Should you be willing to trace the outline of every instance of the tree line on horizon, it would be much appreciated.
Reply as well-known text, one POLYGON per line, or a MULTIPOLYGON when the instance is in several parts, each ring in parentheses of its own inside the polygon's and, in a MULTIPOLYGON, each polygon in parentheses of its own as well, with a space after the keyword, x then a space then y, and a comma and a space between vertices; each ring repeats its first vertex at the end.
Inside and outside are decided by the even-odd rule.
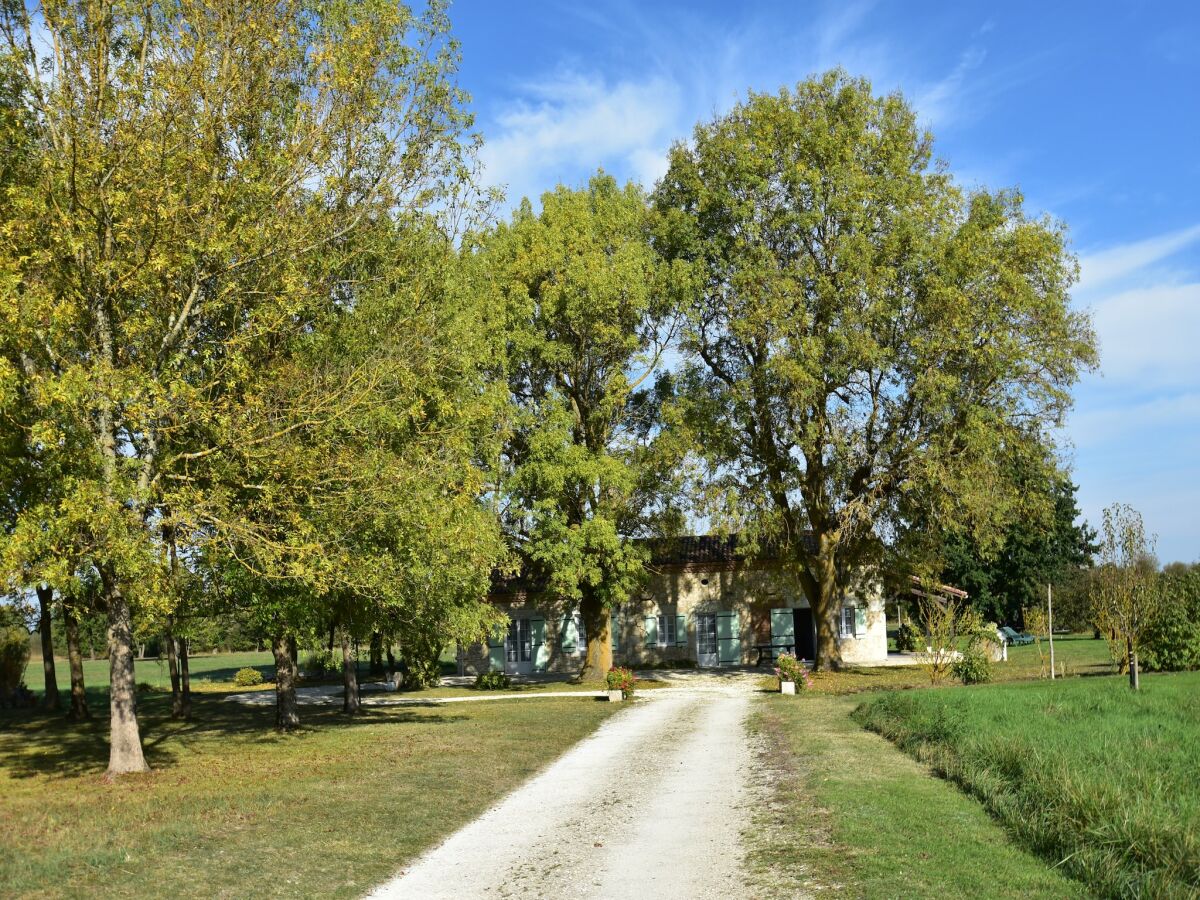
POLYGON ((426 660, 449 641, 474 642, 503 621, 485 599, 493 572, 531 571, 585 622, 587 673, 612 666, 609 613, 639 590, 648 562, 637 536, 678 534, 692 520, 778 548, 815 610, 818 668, 839 666, 836 619, 841 598, 884 572, 935 578, 966 560, 995 560, 1061 537, 1054 564, 1092 552, 1054 442, 1079 375, 1099 361, 1089 317, 1069 304, 1078 269, 1062 223, 1026 214, 1018 191, 960 188, 906 100, 838 70, 744 100, 673 145, 666 174, 651 191, 599 173, 580 189, 560 186, 498 221, 495 195, 479 187, 478 147, 443 2, 417 12, 384 0, 229 4, 7 4, 0 12, 0 532, 0 568, 7 590, 59 605, 76 682, 80 617, 104 616, 110 669, 110 777, 146 769, 136 715, 135 632, 161 635, 172 674, 173 713, 187 716, 187 634, 201 618, 230 615, 272 641, 280 729, 296 728, 297 644, 319 635, 341 644, 348 713, 358 708, 350 664, 354 640, 372 640, 426 660))

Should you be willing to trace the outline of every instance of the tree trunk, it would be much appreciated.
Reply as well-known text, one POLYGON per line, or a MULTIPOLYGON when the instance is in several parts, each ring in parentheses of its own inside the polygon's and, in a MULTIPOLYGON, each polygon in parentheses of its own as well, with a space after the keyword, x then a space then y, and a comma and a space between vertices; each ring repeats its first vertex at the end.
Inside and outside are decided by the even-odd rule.
POLYGON ((53 589, 47 585, 38 585, 36 589, 40 610, 39 628, 40 632, 44 674, 45 692, 43 703, 44 710, 57 713, 61 708, 61 700, 57 685, 54 654, 51 612, 53 597, 53 589))
POLYGON ((815 576, 802 578, 812 608, 816 635, 816 651, 814 665, 815 671, 833 671, 841 668, 842 662, 838 634, 838 618, 840 611, 841 591, 837 581, 833 542, 829 536, 823 534, 818 537, 818 551, 815 576))
POLYGON ((369 674, 373 676, 381 675, 384 671, 383 662, 383 637, 380 632, 376 631, 372 633, 370 645, 370 659, 369 674))
POLYGON ((286 635, 280 633, 274 637, 272 646, 275 662, 275 673, 277 705, 276 728, 282 731, 291 731, 299 727, 300 723, 298 715, 295 688, 295 663, 290 641, 286 635))
POLYGON ((1140 681, 1137 655, 1131 640, 1127 640, 1127 654, 1130 688, 1135 691, 1140 690, 1140 681))
POLYGON ((118 585, 112 573, 101 571, 108 614, 108 637, 110 668, 110 759, 105 779, 111 780, 122 774, 149 771, 144 757, 136 713, 136 686, 133 654, 132 619, 128 601, 118 585))
POLYGON ((586 634, 587 644, 583 665, 579 677, 581 681, 592 679, 604 678, 613 665, 613 661, 609 612, 604 602, 586 591, 580 606, 580 610, 586 634))
POLYGON ((63 615, 71 682, 71 708, 69 716, 72 720, 79 721, 90 719, 90 711, 87 705, 77 620, 73 611, 68 604, 63 603, 63 615))
POLYGON ((174 619, 173 615, 167 615, 164 639, 167 650, 169 670, 171 684, 172 706, 172 719, 178 719, 183 717, 183 709, 180 674, 177 653, 176 640, 173 627, 174 619))
POLYGON ((190 719, 191 713, 189 654, 187 637, 179 637, 177 645, 178 663, 180 679, 180 718, 186 720, 190 719))
POLYGON ((357 677, 356 662, 352 652, 351 638, 348 631, 343 628, 341 634, 342 665, 344 685, 344 693, 343 712, 349 715, 354 715, 360 713, 360 701, 357 677))

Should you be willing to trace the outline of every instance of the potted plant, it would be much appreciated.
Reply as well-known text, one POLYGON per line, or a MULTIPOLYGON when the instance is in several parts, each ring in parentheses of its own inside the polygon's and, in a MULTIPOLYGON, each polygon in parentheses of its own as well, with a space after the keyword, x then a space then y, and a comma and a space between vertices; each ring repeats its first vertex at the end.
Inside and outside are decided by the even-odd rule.
POLYGON ((781 694, 795 694, 798 686, 811 687, 811 680, 808 672, 804 665, 793 654, 783 653, 777 657, 775 672, 779 679, 781 694))
POLYGON ((607 695, 609 702, 618 702, 633 695, 636 683, 636 679, 633 672, 629 669, 624 667, 612 667, 606 675, 607 695))

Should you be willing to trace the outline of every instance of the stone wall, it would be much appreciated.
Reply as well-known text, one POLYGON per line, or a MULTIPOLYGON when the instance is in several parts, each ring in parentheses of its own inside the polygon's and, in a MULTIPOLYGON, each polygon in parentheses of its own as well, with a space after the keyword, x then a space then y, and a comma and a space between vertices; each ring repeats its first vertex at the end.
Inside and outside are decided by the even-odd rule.
MULTIPOLYGON (((771 644, 771 609, 808 607, 808 602, 796 580, 777 566, 762 564, 745 564, 730 566, 702 566, 694 564, 667 568, 652 575, 640 596, 624 606, 614 619, 614 663, 634 667, 660 666, 682 661, 694 664, 697 658, 697 615, 709 613, 734 612, 737 624, 736 661, 728 664, 753 664, 756 660, 755 645, 771 644), (684 635, 677 634, 674 645, 648 644, 648 618, 675 617, 677 632, 682 624, 684 635)), ((564 610, 523 595, 494 596, 493 601, 511 615, 538 617, 546 622, 539 670, 551 672, 577 672, 582 660, 582 640, 575 653, 563 653, 558 639, 564 610)), ((866 608, 864 633, 839 639, 843 658, 847 662, 880 661, 887 657, 886 623, 883 596, 877 590, 847 601, 866 608)), ((489 660, 487 646, 469 647, 463 657, 464 670, 470 674, 486 670, 489 660)))

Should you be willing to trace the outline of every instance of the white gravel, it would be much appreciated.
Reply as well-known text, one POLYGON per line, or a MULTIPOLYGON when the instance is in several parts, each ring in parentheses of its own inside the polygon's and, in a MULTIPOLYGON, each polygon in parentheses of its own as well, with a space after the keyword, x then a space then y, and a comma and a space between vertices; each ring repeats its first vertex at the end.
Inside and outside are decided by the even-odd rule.
POLYGON ((741 867, 741 831, 748 819, 749 777, 753 763, 744 728, 750 695, 743 682, 698 680, 690 687, 647 692, 538 775, 371 894, 372 898, 654 898, 658 900, 745 897, 741 867))

